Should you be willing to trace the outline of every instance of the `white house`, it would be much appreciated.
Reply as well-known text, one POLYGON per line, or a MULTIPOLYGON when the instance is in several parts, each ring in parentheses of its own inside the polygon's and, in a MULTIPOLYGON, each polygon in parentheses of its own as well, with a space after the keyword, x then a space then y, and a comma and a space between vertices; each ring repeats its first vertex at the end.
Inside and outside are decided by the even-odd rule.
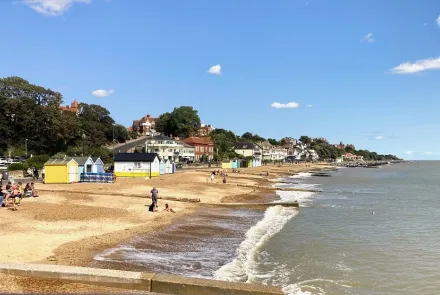
POLYGON ((236 143, 234 149, 237 154, 242 155, 245 157, 252 157, 256 160, 261 162, 262 158, 261 148, 259 145, 252 143, 236 143))
POLYGON ((178 142, 179 146, 180 144, 179 153, 179 161, 188 162, 186 161, 194 162, 195 158, 195 148, 192 146, 186 143, 182 142, 178 142))
POLYGON ((154 177, 160 175, 160 162, 157 153, 119 153, 115 155, 114 162, 114 172, 117 177, 147 177, 149 176, 154 177))
POLYGON ((167 160, 175 162, 179 162, 179 157, 182 146, 179 142, 169 137, 160 134, 148 137, 145 142, 145 149, 146 153, 157 153, 161 159, 167 160))
POLYGON ((310 148, 307 152, 307 159, 311 159, 310 158, 314 161, 319 159, 319 156, 315 150, 311 149, 310 148))

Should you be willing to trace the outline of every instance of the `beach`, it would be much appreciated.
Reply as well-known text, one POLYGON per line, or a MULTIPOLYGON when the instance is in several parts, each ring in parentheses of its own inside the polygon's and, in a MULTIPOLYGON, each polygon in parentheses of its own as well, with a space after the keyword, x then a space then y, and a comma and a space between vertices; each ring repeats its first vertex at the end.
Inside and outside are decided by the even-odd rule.
MULTIPOLYGON (((14 212, 5 208, 0 208, 0 219, 4 230, 0 238, 0 262, 21 262, 84 266, 91 266, 96 255, 138 235, 156 232, 193 213, 205 203, 214 204, 225 202, 260 202, 275 200, 274 192, 267 188, 274 184, 273 179, 302 172, 313 171, 331 168, 322 164, 296 164, 281 166, 267 166, 241 169, 242 173, 228 172, 227 184, 223 184, 221 176, 217 176, 213 183, 208 178, 211 172, 217 168, 194 169, 150 179, 146 178, 120 178, 113 184, 104 184, 88 183, 49 185, 39 184, 36 188, 40 197, 31 199, 24 199, 18 211, 14 212), (200 199, 200 203, 186 202, 159 199, 160 211, 167 202, 177 213, 173 213, 162 211, 151 213, 146 206, 150 204, 149 193, 154 186, 159 190, 159 198, 177 198, 200 199), (270 176, 261 176, 261 172, 268 172, 270 176)), ((101 292, 110 293, 113 291, 89 286, 79 287, 69 283, 59 282, 51 287, 41 280, 18 278, 2 275, 0 279, 0 292, 54 292, 58 293, 69 292, 101 292)))

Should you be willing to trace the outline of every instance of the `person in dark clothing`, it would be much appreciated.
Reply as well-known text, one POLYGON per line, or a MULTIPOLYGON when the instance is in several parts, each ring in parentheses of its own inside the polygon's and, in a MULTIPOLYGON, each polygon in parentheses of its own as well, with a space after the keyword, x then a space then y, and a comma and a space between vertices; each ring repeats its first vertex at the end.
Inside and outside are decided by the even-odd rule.
POLYGON ((155 187, 149 192, 151 193, 152 203, 154 204, 155 208, 158 208, 158 191, 155 187))

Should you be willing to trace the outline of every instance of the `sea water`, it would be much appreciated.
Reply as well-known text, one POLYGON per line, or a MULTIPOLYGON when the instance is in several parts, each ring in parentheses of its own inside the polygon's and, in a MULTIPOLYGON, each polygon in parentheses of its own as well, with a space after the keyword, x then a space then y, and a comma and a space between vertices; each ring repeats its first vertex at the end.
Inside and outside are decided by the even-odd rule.
MULTIPOLYGON (((167 249, 159 249, 132 241, 121 259, 132 265, 141 264, 145 267, 164 272, 232 281, 269 284, 281 286, 286 294, 438 294, 440 285, 440 193, 439 188, 440 162, 415 162, 397 164, 376 169, 358 168, 346 168, 333 172, 331 177, 314 177, 305 172, 285 179, 277 186, 321 189, 321 193, 277 191, 281 199, 286 201, 299 200, 301 209, 274 206, 263 212, 238 210, 220 214, 220 222, 213 225, 211 211, 204 220, 210 225, 211 234, 203 235, 186 231, 180 232, 181 237, 187 237, 186 248, 176 244, 167 249)), ((187 221, 196 228, 204 224, 200 219, 196 222, 187 221)), ((110 256, 102 254, 97 259, 106 260, 110 256)))

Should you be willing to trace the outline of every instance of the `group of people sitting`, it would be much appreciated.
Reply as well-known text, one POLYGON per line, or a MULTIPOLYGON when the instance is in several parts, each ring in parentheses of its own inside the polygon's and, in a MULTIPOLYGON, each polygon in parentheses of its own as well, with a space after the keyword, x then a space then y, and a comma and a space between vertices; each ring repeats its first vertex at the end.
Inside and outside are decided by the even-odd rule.
POLYGON ((10 180, 4 189, 2 184, 0 184, 0 201, 1 207, 8 207, 12 205, 12 210, 15 211, 17 210, 21 203, 22 198, 27 197, 31 198, 38 197, 33 183, 27 183, 25 187, 22 186, 24 185, 20 182, 13 184, 10 180))

